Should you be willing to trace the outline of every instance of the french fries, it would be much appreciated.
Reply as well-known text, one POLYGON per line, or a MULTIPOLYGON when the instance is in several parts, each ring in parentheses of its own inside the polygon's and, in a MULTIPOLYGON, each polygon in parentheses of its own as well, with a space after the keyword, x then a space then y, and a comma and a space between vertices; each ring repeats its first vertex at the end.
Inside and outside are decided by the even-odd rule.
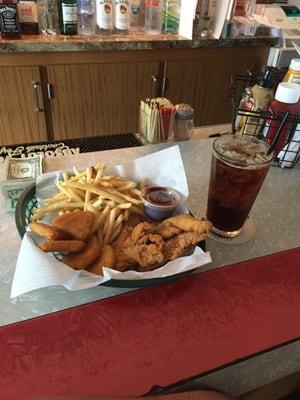
MULTIPOLYGON (((117 175, 104 175, 106 167, 103 163, 99 163, 93 167, 89 167, 82 171, 75 167, 73 169, 73 174, 63 173, 61 179, 56 185, 58 192, 51 197, 44 200, 44 204, 40 207, 34 210, 31 221, 37 221, 50 214, 62 215, 77 210, 88 211, 93 212, 95 216, 93 222, 92 233, 96 235, 101 247, 107 246, 118 237, 124 223, 133 214, 144 216, 142 204, 141 190, 138 187, 137 183, 117 175)), ((140 184, 145 186, 145 179, 140 184)))

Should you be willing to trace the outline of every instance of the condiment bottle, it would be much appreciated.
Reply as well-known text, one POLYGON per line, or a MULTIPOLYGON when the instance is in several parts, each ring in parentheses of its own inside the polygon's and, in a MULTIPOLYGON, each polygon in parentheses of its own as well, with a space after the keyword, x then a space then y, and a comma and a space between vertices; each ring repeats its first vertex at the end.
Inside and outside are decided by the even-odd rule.
POLYGON ((4 39, 17 39, 21 37, 21 33, 17 13, 17 0, 0 0, 0 19, 1 37, 4 39))
POLYGON ((173 140, 178 141, 188 140, 191 138, 191 134, 194 127, 194 121, 193 123, 194 114, 194 110, 190 105, 186 104, 177 104, 176 107, 176 111, 174 123, 173 128, 173 140))
MULTIPOLYGON (((293 83, 280 83, 277 88, 275 96, 270 105, 270 111, 275 112, 288 112, 295 115, 300 115, 299 90, 298 85, 293 83)), ((274 151, 276 155, 282 150, 288 141, 290 135, 293 134, 293 126, 292 122, 286 122, 275 147, 274 151)), ((281 120, 270 119, 266 122, 266 126, 264 130, 264 134, 266 138, 267 143, 272 144, 275 137, 277 131, 281 124, 281 120)))
MULTIPOLYGON (((253 111, 267 111, 274 96, 274 91, 273 89, 274 83, 272 80, 272 68, 267 67, 260 77, 258 83, 254 85, 251 89, 252 99, 254 103, 253 111)), ((254 134, 257 136, 259 136, 264 126, 264 119, 254 115, 248 117, 246 124, 244 133, 249 134, 254 134)))
POLYGON ((127 34, 130 28, 130 5, 129 0, 115 0, 115 10, 114 14, 115 18, 115 28, 117 33, 126 34, 127 34))
POLYGON ((242 93, 242 96, 239 105, 239 110, 237 113, 235 123, 236 132, 240 134, 244 134, 245 132, 246 126, 250 113, 247 113, 247 111, 252 111, 254 108, 254 101, 252 97, 252 92, 250 87, 246 87, 242 93))
POLYGON ((270 103, 274 97, 274 89, 273 91, 274 83, 272 80, 272 68, 268 67, 261 76, 259 82, 253 86, 251 90, 253 99, 255 104, 255 111, 265 111, 269 108, 270 103))
POLYGON ((97 16, 97 29, 100 34, 109 34, 113 33, 113 23, 114 25, 113 16, 113 0, 96 0, 97 16))
POLYGON ((78 14, 77 0, 58 0, 59 26, 60 24, 60 33, 64 35, 77 35, 77 29, 78 17, 77 12, 78 14))
POLYGON ((288 71, 287 72, 283 79, 283 82, 290 82, 300 84, 300 58, 296 58, 291 60, 288 71))
POLYGON ((37 4, 35 1, 29 0, 19 0, 17 7, 19 23, 20 23, 21 32, 22 34, 35 35, 39 34, 38 15, 37 4))

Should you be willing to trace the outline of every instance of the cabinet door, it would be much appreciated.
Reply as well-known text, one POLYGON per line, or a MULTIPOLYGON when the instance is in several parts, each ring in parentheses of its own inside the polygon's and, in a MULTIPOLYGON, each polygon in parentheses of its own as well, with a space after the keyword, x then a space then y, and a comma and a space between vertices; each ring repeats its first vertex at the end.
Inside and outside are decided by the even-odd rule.
POLYGON ((48 67, 48 79, 53 89, 53 97, 51 101, 53 128, 53 135, 55 139, 70 138, 131 132, 138 132, 139 106, 140 100, 155 95, 155 81, 151 78, 159 73, 159 62, 137 63, 95 64, 57 65, 48 67))
POLYGON ((226 123, 231 121, 233 108, 229 94, 229 88, 230 76, 233 74, 246 74, 247 70, 259 72, 266 62, 268 53, 268 49, 256 48, 240 48, 227 48, 203 49, 203 52, 199 53, 199 58, 195 59, 179 60, 167 62, 166 69, 167 86, 166 87, 165 96, 176 103, 186 103, 193 106, 195 113, 195 126, 208 125, 213 124, 226 123))
POLYGON ((47 135, 44 108, 41 88, 40 83, 40 76, 39 67, 32 67, 28 66, 14 67, 0 67, 0 142, 1 145, 23 143, 47 140, 47 135))

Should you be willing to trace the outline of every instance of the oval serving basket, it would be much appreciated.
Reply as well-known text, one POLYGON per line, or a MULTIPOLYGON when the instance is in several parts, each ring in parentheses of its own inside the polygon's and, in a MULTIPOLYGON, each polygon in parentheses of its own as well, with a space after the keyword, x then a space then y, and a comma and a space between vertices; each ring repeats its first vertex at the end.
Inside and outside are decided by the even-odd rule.
MULTIPOLYGON (((15 221, 18 232, 21 238, 24 236, 30 223, 30 218, 32 214, 34 208, 38 207, 38 201, 36 197, 36 184, 34 183, 26 188, 21 195, 17 203, 15 214, 15 221)), ((139 288, 151 286, 164 283, 168 283, 172 282, 189 275, 193 273, 194 270, 193 270, 161 278, 157 278, 134 280, 120 280, 112 279, 108 281, 101 284, 100 286, 114 287, 119 288, 139 288)), ((205 241, 201 241, 198 245, 204 252, 205 250, 205 241)), ((61 261, 61 257, 55 254, 54 256, 61 261)))

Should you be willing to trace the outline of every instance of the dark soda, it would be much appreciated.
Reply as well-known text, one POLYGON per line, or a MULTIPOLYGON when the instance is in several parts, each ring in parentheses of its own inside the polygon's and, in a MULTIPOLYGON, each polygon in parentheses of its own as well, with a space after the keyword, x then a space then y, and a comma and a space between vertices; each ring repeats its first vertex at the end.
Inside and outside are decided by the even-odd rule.
MULTIPOLYGON (((230 140, 233 140, 233 149, 226 148, 223 154, 219 154, 218 149, 214 148, 212 159, 207 209, 207 217, 213 224, 215 232, 225 236, 232 237, 238 235, 245 222, 251 208, 255 200, 269 169, 270 163, 273 157, 261 154, 255 162, 252 153, 255 152, 255 147, 251 147, 250 155, 246 152, 241 155, 236 146, 241 144, 231 135, 227 143, 230 147, 230 140)), ((222 137, 216 140, 220 140, 227 139, 222 137)), ((249 143, 250 138, 244 140, 249 143)), ((265 144, 265 153, 268 147, 265 144)))

